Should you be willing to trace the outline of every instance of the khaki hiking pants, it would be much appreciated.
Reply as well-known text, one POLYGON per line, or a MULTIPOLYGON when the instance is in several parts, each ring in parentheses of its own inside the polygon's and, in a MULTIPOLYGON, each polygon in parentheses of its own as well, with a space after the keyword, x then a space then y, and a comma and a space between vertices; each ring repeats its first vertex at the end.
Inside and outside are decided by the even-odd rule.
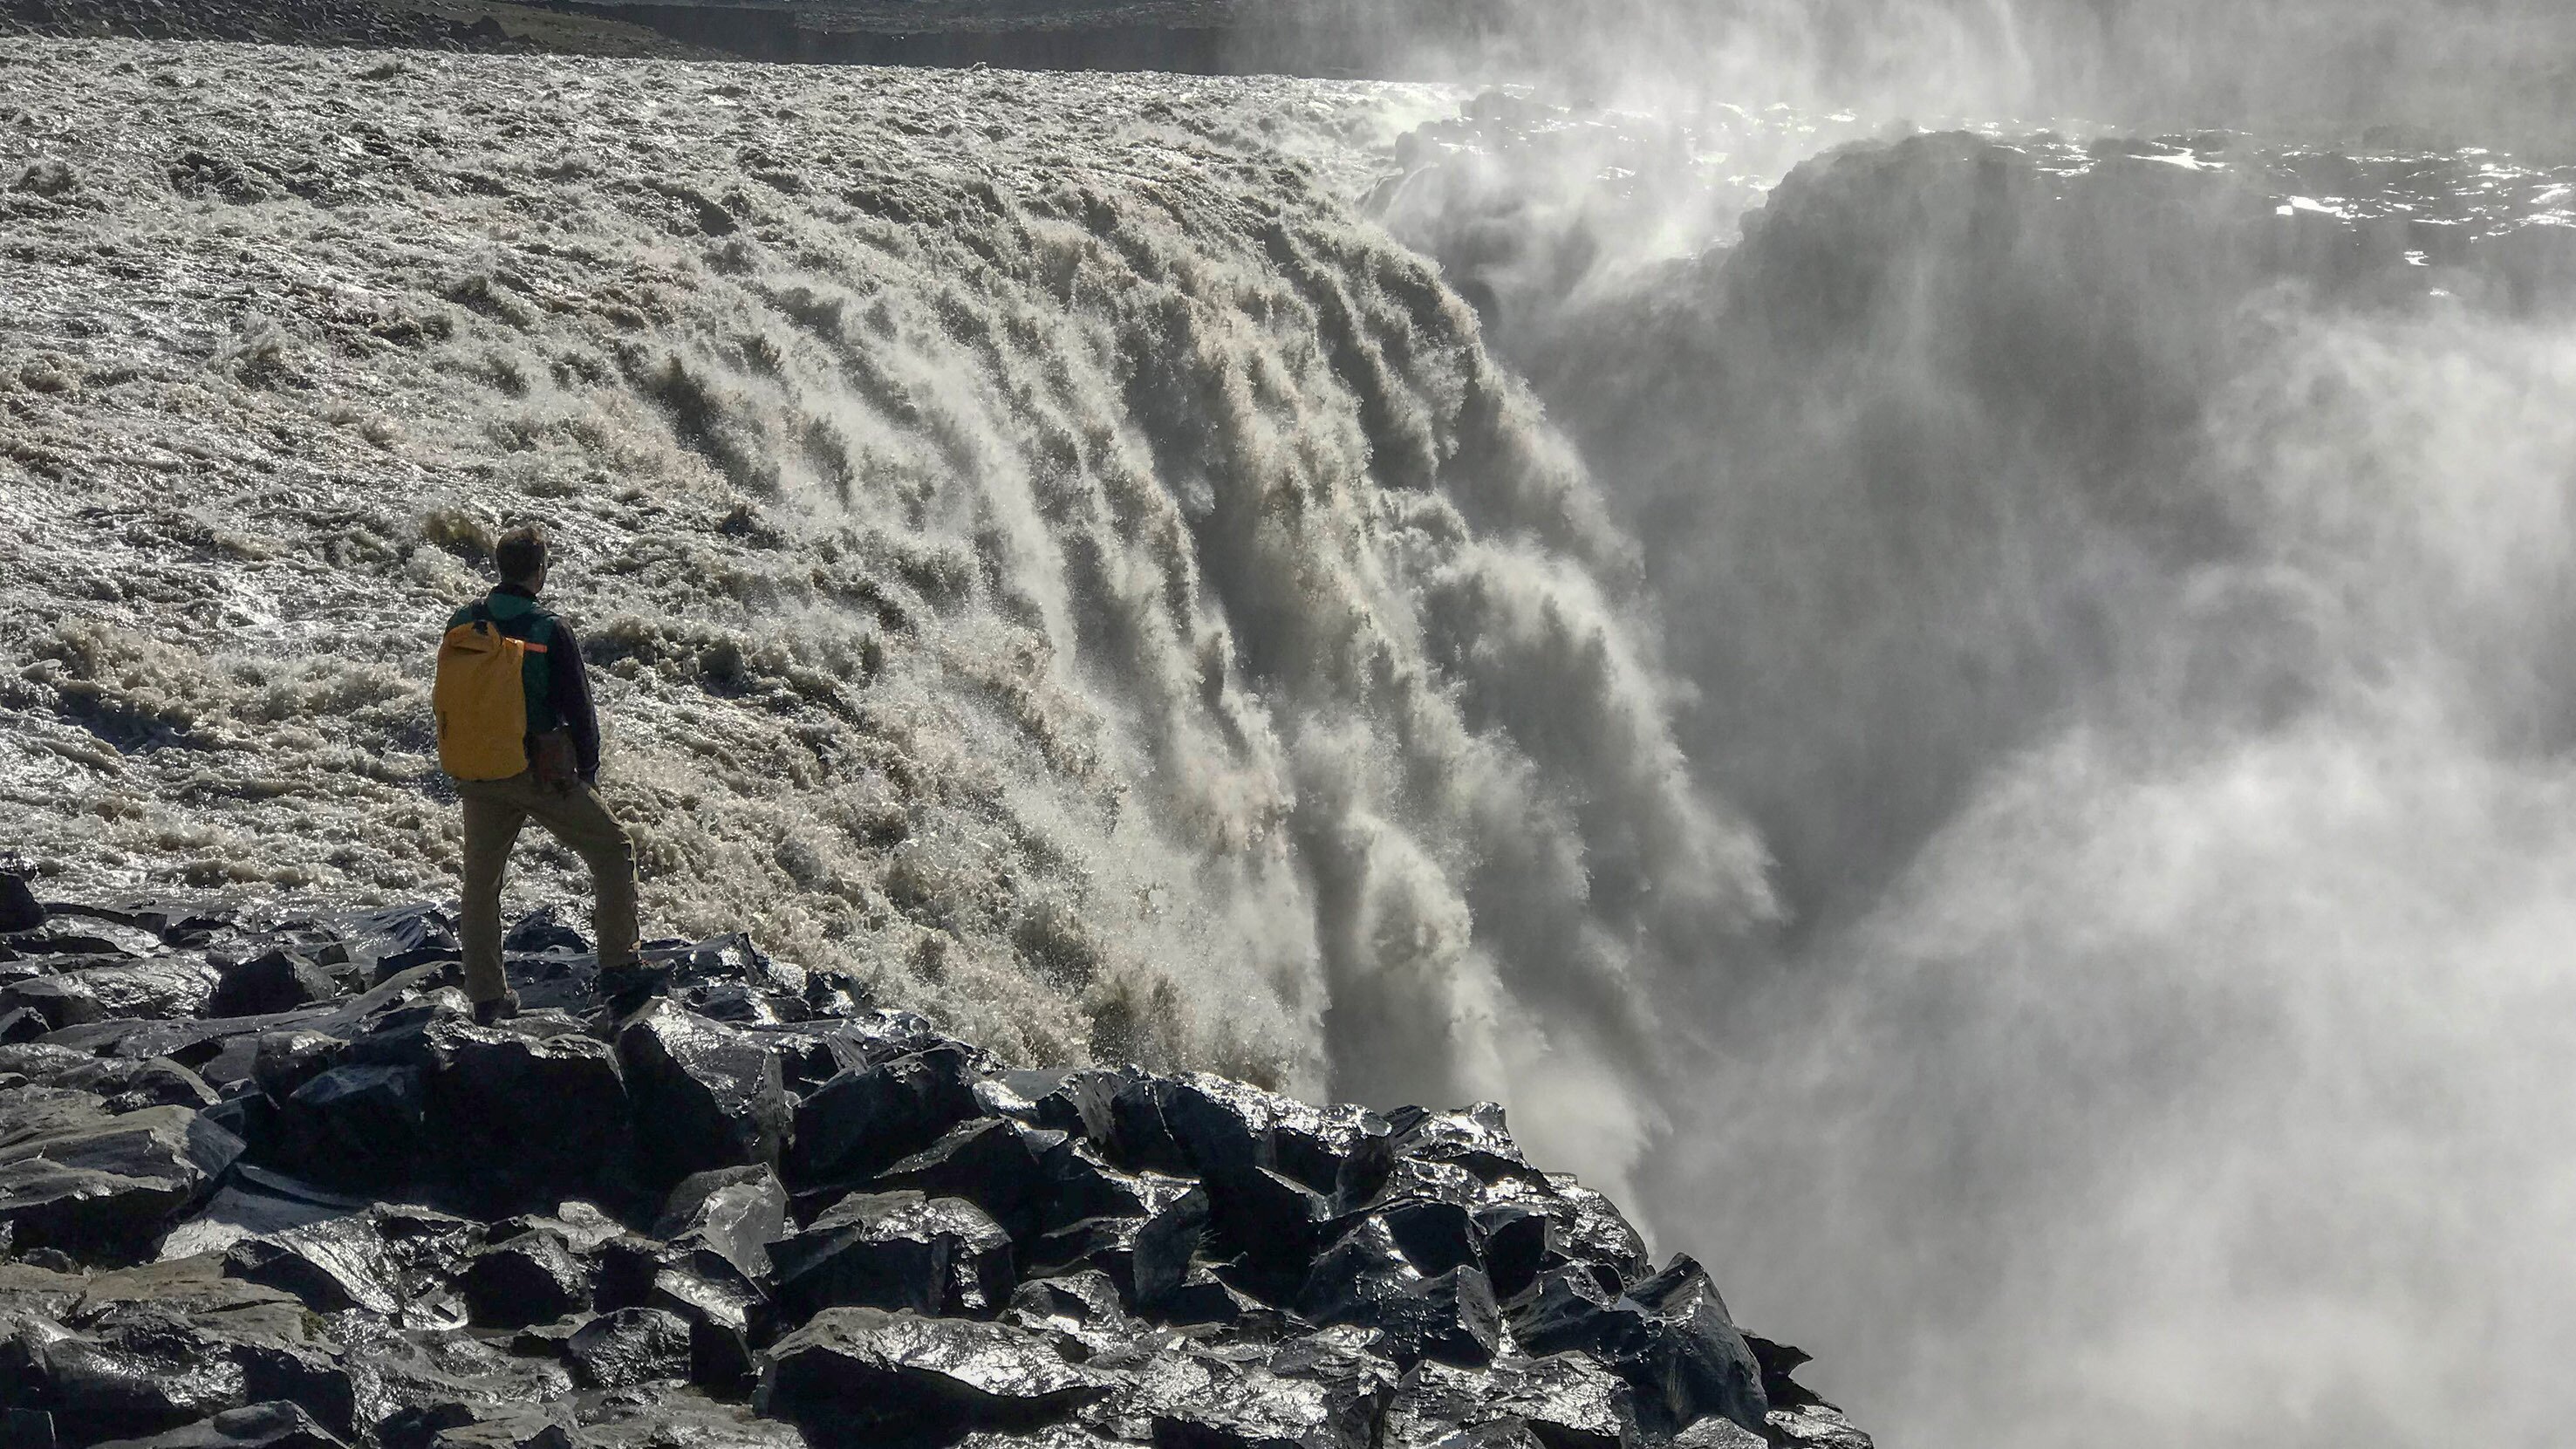
POLYGON ((525 823, 531 819, 584 860, 592 874, 595 893, 594 934, 599 961, 605 968, 634 961, 639 941, 635 851, 626 828, 603 806, 593 788, 579 784, 561 792, 538 784, 532 771, 500 781, 456 781, 463 802, 462 943, 467 994, 478 1004, 505 995, 500 919, 500 889, 510 852, 525 823))

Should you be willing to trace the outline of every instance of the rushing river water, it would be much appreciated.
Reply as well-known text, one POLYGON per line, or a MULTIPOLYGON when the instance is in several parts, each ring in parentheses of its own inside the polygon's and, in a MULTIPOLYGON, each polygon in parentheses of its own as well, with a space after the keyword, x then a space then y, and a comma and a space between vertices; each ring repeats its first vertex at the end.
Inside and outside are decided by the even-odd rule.
MULTIPOLYGON (((457 840, 425 728, 429 643, 501 525, 547 519, 611 723, 609 792, 641 825, 649 911, 674 934, 749 926, 784 955, 849 971, 1006 1052, 1206 1065, 1340 1098, 1505 1101, 1531 1150, 1644 1204, 1661 1244, 1703 1255, 1745 1316, 1819 1352, 1818 1380, 1893 1444, 2544 1445, 2575 1404, 2555 1363, 2576 1329, 2575 980, 2561 962, 2576 915, 2576 321, 2571 176, 2488 154, 2280 149, 2243 136, 1901 135, 1849 114, 1611 115, 1418 87, 1301 81, 899 72, 0 42, 0 791, 7 841, 78 887, 407 895, 444 885, 457 840)), ((532 854, 516 888, 526 902, 577 892, 569 858, 532 854)))

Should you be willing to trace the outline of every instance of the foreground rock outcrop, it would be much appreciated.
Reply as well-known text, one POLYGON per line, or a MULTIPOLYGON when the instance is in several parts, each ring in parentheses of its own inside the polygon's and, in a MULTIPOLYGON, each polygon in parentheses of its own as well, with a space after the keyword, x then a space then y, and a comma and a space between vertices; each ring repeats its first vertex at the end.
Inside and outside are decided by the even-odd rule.
POLYGON ((1448 1112, 1317 1107, 1204 1074, 1012 1069, 911 1014, 870 1005, 847 979, 774 961, 743 937, 653 946, 661 992, 603 1004, 581 937, 542 913, 511 936, 517 1019, 478 1027, 459 988, 451 921, 432 906, 337 914, 152 902, 71 906, 15 896, 0 968, 0 1444, 292 1449, 569 1449, 573 1444, 1111 1446, 1828 1446, 1864 1449, 1869 1440, 1787 1376, 1805 1355, 1739 1332, 1708 1275, 1686 1256, 1658 1267, 1613 1203, 1525 1160, 1491 1104, 1448 1112))

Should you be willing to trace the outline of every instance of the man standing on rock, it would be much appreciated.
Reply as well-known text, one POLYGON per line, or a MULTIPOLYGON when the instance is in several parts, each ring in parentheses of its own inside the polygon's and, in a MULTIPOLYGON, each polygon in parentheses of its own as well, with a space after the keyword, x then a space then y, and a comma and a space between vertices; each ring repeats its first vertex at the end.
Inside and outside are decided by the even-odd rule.
POLYGON ((454 779, 463 804, 462 929, 465 980, 478 1022, 488 1024, 515 1014, 518 1003, 503 974, 499 892, 510 852, 524 824, 532 818, 588 864, 596 895, 594 930, 605 994, 640 976, 635 850, 628 832, 596 794, 600 734, 580 648, 571 628, 537 604, 548 574, 548 544, 542 529, 527 525, 503 535, 494 553, 501 582, 486 597, 457 611, 441 644, 434 696, 441 764, 454 779))

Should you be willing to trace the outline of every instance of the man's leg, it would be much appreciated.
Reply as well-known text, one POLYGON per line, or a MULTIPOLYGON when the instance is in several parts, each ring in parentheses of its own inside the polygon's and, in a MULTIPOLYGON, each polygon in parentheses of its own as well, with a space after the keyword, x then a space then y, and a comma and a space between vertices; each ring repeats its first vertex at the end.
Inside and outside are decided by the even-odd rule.
POLYGON ((510 851, 527 817, 508 781, 458 783, 463 804, 462 937, 466 991, 476 1004, 500 999, 508 992, 503 967, 500 921, 500 890, 510 851))
POLYGON ((591 787, 578 785, 566 793, 537 792, 532 811, 540 824, 585 861, 592 875, 595 893, 594 930, 598 958, 603 968, 621 967, 637 959, 640 934, 636 885, 636 856, 627 828, 609 812, 591 787))

